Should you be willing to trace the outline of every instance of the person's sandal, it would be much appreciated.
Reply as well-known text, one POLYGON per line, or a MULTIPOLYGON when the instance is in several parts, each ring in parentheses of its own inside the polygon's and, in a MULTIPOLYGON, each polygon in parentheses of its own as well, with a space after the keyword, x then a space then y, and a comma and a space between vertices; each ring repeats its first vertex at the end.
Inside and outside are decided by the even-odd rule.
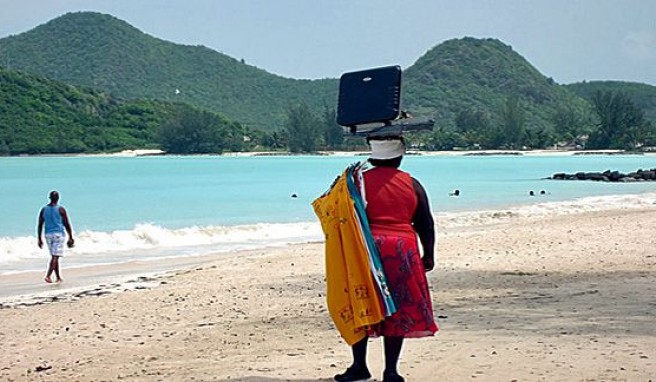
POLYGON ((347 368, 345 372, 341 374, 334 375, 334 380, 337 382, 356 382, 367 381, 372 377, 368 369, 362 369, 352 366, 347 368))

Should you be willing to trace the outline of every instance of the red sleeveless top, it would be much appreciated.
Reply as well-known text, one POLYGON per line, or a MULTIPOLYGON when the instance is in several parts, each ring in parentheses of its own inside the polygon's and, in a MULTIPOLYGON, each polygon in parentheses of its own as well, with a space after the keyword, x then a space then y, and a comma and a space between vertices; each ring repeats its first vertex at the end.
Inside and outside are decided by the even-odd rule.
POLYGON ((411 176, 407 173, 392 167, 375 167, 363 173, 365 189, 365 195, 367 203, 366 210, 370 226, 373 234, 378 235, 401 236, 416 239, 416 234, 411 224, 418 203, 411 176))

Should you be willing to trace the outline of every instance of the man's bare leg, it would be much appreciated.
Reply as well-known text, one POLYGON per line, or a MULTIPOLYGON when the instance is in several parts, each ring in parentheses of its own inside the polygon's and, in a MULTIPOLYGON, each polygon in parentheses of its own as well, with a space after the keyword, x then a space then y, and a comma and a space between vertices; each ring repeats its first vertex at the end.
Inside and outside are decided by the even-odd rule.
POLYGON ((51 276, 54 270, 56 256, 51 256, 51 260, 50 260, 46 276, 43 280, 47 283, 52 283, 52 281, 51 276))
POLYGON ((54 265, 53 269, 56 276, 56 282, 60 283, 64 281, 63 280, 60 275, 59 266, 59 256, 53 256, 54 265))

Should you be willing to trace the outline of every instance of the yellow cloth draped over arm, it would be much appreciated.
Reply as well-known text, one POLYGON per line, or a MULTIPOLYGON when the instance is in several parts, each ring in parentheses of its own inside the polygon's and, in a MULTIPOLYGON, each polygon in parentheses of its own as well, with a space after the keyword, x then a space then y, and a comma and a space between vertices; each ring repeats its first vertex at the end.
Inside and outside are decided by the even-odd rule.
POLYGON ((354 204, 349 194, 346 181, 346 173, 339 178, 329 192, 314 201, 312 205, 320 221, 325 237, 325 255, 328 310, 337 329, 348 344, 352 345, 362 339, 366 335, 365 327, 384 320, 384 312, 377 293, 376 285, 371 272, 365 241, 358 226, 354 204))

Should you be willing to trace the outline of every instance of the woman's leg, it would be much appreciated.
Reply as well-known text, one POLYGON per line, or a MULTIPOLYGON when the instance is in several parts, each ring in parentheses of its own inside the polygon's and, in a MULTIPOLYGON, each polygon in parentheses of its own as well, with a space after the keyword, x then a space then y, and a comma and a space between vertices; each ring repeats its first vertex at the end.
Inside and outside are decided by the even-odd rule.
POLYGON ((344 373, 335 375, 334 380, 338 382, 347 382, 367 380, 371 377, 371 375, 368 369, 366 360, 367 356, 368 337, 366 337, 351 346, 351 348, 353 359, 353 363, 344 373))
POLYGON ((367 363, 366 358, 367 356, 368 338, 366 335, 363 339, 356 343, 352 346, 353 366, 362 370, 367 370, 367 363))
POLYGON ((385 363, 384 380, 387 380, 393 378, 398 375, 397 367, 401 352, 404 338, 403 337, 389 336, 385 336, 384 339, 384 343, 385 363))

